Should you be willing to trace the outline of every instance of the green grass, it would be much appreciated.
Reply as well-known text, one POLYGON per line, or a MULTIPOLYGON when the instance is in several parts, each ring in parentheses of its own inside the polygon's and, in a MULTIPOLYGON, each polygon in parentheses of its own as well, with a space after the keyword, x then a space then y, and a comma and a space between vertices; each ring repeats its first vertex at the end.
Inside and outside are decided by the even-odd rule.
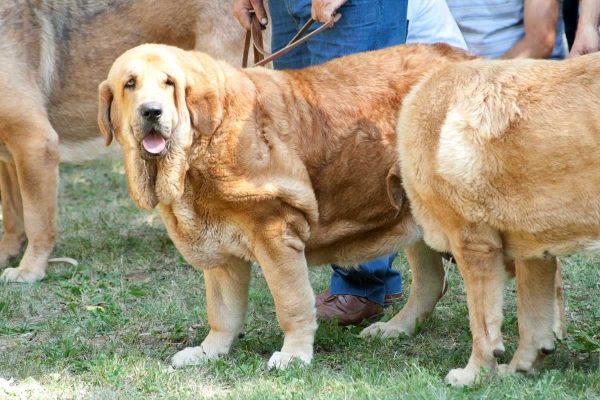
MULTIPOLYGON (((316 337, 314 362, 308 367, 269 372, 265 365, 272 352, 281 348, 282 338, 267 285, 259 271, 254 271, 245 335, 227 358, 200 366, 174 370, 169 367, 170 356, 188 345, 199 345, 208 331, 202 273, 189 267, 174 248, 156 212, 139 211, 128 197, 122 167, 104 161, 81 166, 68 166, 61 169, 59 241, 54 256, 72 257, 80 261, 80 267, 51 263, 47 279, 34 285, 0 284, 0 377, 13 381, 10 386, 0 383, 0 398, 181 399, 214 398, 416 398, 420 399, 503 398, 538 398, 543 399, 600 398, 600 314, 598 258, 571 257, 564 260, 564 277, 569 338, 561 342, 538 375, 493 379, 471 389, 451 388, 442 383, 448 370, 465 365, 470 353, 470 337, 463 284, 456 269, 450 272, 450 289, 429 321, 422 324, 420 332, 412 338, 365 341, 358 336, 360 329, 321 325, 316 337)), ((514 283, 506 291, 505 333, 506 363, 517 347, 517 331, 514 283)), ((314 268, 309 275, 317 293, 327 287, 330 268, 314 268)), ((411 274, 404 258, 400 257, 396 265, 403 273, 406 294, 410 291, 411 274)), ((385 315, 389 319, 398 308, 385 315)))

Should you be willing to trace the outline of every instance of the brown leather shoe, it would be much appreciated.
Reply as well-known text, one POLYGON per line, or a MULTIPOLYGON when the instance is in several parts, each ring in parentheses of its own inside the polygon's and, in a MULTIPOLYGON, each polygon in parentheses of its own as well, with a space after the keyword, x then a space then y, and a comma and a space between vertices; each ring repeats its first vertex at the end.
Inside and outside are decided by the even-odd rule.
MULTIPOLYGON (((393 305, 398 304, 404 301, 404 297, 402 293, 391 295, 386 295, 384 299, 384 308, 387 308, 393 305)), ((328 287, 325 291, 315 296, 315 307, 317 308, 324 303, 326 299, 330 296, 330 290, 328 287)))
POLYGON ((326 299, 330 296, 330 289, 328 288, 323 292, 315 296, 315 306, 317 309, 320 305, 324 303, 326 299))
POLYGON ((379 319, 383 314, 383 306, 368 300, 366 298, 352 295, 330 295, 317 308, 317 318, 329 321, 337 320, 339 325, 343 326, 352 325, 359 325, 365 319, 371 321, 379 319))

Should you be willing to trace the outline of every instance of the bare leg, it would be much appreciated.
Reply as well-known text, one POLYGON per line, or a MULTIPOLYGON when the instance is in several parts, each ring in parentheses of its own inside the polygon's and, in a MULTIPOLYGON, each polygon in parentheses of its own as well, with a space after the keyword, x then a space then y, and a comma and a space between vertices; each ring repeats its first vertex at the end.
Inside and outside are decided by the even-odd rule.
POLYGON ((14 164, 0 162, 0 184, 2 211, 4 234, 0 243, 0 267, 5 267, 8 263, 10 258, 17 256, 21 250, 26 238, 23 215, 23 207, 17 173, 16 169, 14 164))
POLYGON ((225 266, 204 271, 206 291, 208 319, 211 331, 199 347, 189 347, 175 354, 172 359, 172 365, 176 367, 201 363, 207 360, 211 360, 228 353, 242 331, 248 303, 248 294, 250 279, 250 262, 237 260, 225 266))
POLYGON ((424 322, 433 311, 437 303, 443 294, 444 276, 444 270, 441 255, 421 241, 404 249, 410 266, 413 279, 409 299, 401 311, 388 322, 378 322, 364 329, 361 333, 361 337, 380 336, 384 338, 394 338, 402 334, 413 335, 417 324, 424 322))

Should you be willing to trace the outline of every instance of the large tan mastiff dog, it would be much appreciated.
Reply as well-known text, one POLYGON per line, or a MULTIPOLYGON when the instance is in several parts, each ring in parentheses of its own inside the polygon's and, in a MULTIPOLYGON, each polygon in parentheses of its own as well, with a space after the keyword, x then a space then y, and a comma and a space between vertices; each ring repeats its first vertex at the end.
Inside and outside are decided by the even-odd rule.
POLYGON ((268 366, 283 368, 293 359, 311 362, 316 328, 314 296, 308 277, 307 265, 338 264, 349 265, 404 249, 413 271, 413 285, 408 303, 394 319, 367 332, 394 335, 414 332, 416 320, 424 321, 442 295, 444 275, 441 257, 422 243, 421 234, 406 205, 394 207, 404 196, 402 189, 387 192, 386 181, 397 181, 395 125, 399 108, 410 88, 430 69, 446 63, 473 58, 469 53, 443 45, 408 45, 341 58, 317 67, 294 71, 277 71, 260 68, 241 70, 203 54, 157 45, 144 45, 124 53, 113 65, 106 81, 100 85, 99 124, 108 144, 114 136, 123 149, 129 193, 137 205, 147 210, 157 206, 173 242, 191 265, 204 270, 210 333, 199 347, 187 348, 173 356, 174 366, 196 363, 227 353, 242 330, 247 306, 251 261, 259 262, 275 301, 278 321, 285 334, 283 347, 269 359, 268 366))
POLYGON ((562 62, 540 61, 473 61, 445 66, 430 75, 408 97, 402 109, 398 125, 399 145, 403 182, 417 220, 423 228, 426 242, 436 249, 453 252, 465 281, 473 342, 472 353, 466 368, 452 370, 447 377, 449 384, 472 385, 482 368, 498 369, 495 355, 503 350, 501 329, 505 258, 516 259, 518 315, 520 339, 519 346, 509 366, 502 366, 501 372, 531 372, 554 348, 553 324, 556 307, 554 300, 557 262, 556 256, 577 252, 597 252, 600 246, 600 53, 562 62))
POLYGON ((1 276, 6 281, 31 282, 44 278, 48 260, 55 244, 57 212, 58 162, 84 162, 107 152, 97 134, 95 93, 98 85, 105 77, 113 60, 129 48, 148 42, 166 43, 188 49, 198 49, 238 64, 241 60, 244 32, 231 14, 232 0, 203 0, 141 1, 125 0, 109 1, 18 1, 0 2, 0 184, 4 233, 0 246, 0 267, 6 266, 10 258, 19 254, 26 239, 28 246, 18 268, 7 268, 1 276))

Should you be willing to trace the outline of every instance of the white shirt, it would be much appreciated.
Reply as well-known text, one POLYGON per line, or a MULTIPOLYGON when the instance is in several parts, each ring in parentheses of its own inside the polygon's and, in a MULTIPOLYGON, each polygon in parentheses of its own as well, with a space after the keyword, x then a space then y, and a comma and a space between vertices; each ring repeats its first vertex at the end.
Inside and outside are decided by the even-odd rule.
POLYGON ((430 44, 442 42, 457 47, 467 50, 468 48, 459 28, 453 17, 445 0, 409 0, 407 8, 408 33, 406 43, 423 43, 430 44))
MULTIPOLYGON (((447 0, 449 8, 457 23, 471 51, 484 57, 494 59, 499 58, 525 36, 524 19, 524 0, 447 0)), ((566 38, 564 31, 564 23, 562 15, 562 2, 561 2, 556 29, 556 39, 551 58, 556 59, 565 58, 568 53, 566 38)))

